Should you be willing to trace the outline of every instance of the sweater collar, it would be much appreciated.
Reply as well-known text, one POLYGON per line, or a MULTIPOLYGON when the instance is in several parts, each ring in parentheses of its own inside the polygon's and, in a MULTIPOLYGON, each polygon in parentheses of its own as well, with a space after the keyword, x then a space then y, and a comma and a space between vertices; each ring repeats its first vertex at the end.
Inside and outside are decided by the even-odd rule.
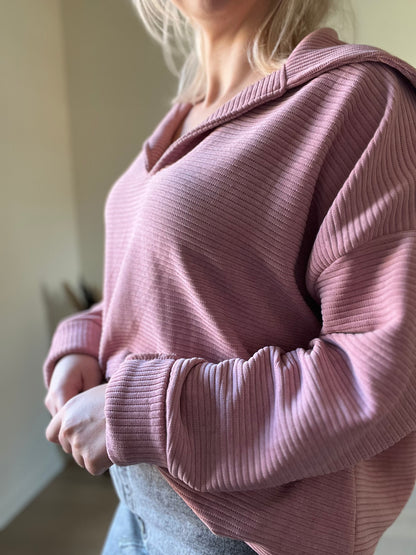
POLYGON ((359 44, 349 44, 340 40, 336 31, 328 26, 316 30, 302 39, 291 53, 282 67, 243 89, 214 112, 200 124, 171 144, 171 139, 178 126, 192 107, 191 103, 175 103, 143 145, 146 171, 153 174, 176 160, 198 140, 199 136, 251 109, 272 99, 278 98, 291 88, 301 85, 323 73, 340 66, 355 62, 374 61, 384 63, 397 70, 416 88, 416 69, 402 60, 377 47, 359 44))

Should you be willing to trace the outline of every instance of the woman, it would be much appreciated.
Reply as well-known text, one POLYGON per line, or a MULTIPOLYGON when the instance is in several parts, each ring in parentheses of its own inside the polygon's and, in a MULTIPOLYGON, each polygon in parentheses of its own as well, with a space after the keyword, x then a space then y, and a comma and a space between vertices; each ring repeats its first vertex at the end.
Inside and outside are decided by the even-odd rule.
POLYGON ((105 206, 106 250, 103 302, 59 323, 43 370, 48 391, 45 402, 53 417, 46 434, 93 475, 109 469, 120 501, 102 553, 147 553, 372 554, 384 530, 394 522, 411 494, 416 477, 416 307, 416 161, 416 70, 401 60, 375 47, 342 43, 333 29, 319 27, 332 2, 299 0, 137 1, 137 7, 149 30, 156 35, 155 17, 177 20, 178 35, 186 43, 185 28, 193 28, 196 40, 182 71, 178 96, 137 157, 111 189, 105 206))

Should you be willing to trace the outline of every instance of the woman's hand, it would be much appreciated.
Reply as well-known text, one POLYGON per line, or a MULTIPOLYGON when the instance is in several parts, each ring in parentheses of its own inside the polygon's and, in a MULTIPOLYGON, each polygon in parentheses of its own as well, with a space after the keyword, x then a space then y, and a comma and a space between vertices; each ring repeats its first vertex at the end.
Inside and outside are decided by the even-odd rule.
POLYGON ((60 444, 65 452, 71 454, 78 465, 84 468, 92 475, 99 475, 104 473, 113 463, 108 457, 106 446, 104 404, 105 406, 105 394, 107 383, 104 383, 81 393, 67 401, 53 417, 46 430, 46 437, 49 441, 60 444))
POLYGON ((44 404, 53 417, 67 401, 76 395, 100 384, 103 382, 103 374, 96 358, 92 356, 83 354, 72 354, 62 357, 56 364, 52 375, 47 394, 44 400, 44 404))

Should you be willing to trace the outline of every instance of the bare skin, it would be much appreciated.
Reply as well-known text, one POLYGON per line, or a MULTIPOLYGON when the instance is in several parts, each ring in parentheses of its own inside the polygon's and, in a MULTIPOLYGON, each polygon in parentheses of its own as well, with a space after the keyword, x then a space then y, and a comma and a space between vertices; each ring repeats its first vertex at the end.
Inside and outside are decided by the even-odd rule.
POLYGON ((263 75, 251 68, 247 58, 247 46, 253 34, 269 8, 270 0, 171 0, 184 15, 189 18, 192 24, 200 29, 203 40, 203 48, 207 73, 207 88, 203 100, 193 106, 174 135, 173 141, 187 133, 200 124, 221 106, 249 85, 261 79, 263 75))
POLYGON ((171 142, 173 142, 182 136, 186 134, 196 127, 204 121, 221 106, 246 87, 262 78, 263 76, 259 74, 254 74, 239 84, 241 85, 235 92, 231 91, 219 102, 206 107, 203 102, 199 102, 192 107, 176 131, 171 142))
POLYGON ((46 437, 49 441, 60 444, 63 450, 72 456, 79 466, 86 469, 91 475, 99 475, 103 473, 113 464, 109 458, 106 447, 106 422, 104 410, 105 402, 105 394, 107 382, 85 390, 69 399, 52 418, 46 430, 46 437))
POLYGON ((93 475, 103 474, 112 464, 107 454, 106 445, 104 407, 107 383, 103 383, 103 374, 96 358, 92 356, 83 354, 70 354, 63 357, 56 363, 44 404, 52 416, 51 420, 45 431, 45 435, 48 441, 60 444, 64 452, 71 454, 77 464, 93 475))
POLYGON ((207 112, 219 106, 226 100, 232 97, 249 83, 258 80, 261 76, 252 70, 247 59, 247 46, 255 31, 267 12, 271 0, 171 0, 185 16, 189 18, 193 26, 200 29, 203 42, 204 59, 207 70, 207 86, 204 98, 200 104, 199 110, 207 112))
POLYGON ((86 390, 101 384, 103 380, 103 374, 96 358, 92 356, 83 354, 70 354, 61 358, 56 364, 50 382, 47 394, 44 400, 44 404, 53 417, 65 404, 70 399, 76 395, 86 390))

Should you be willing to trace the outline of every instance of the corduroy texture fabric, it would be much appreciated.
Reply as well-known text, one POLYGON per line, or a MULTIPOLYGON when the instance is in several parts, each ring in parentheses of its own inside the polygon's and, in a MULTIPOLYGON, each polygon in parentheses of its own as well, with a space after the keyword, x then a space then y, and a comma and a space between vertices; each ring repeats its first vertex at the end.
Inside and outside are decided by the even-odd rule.
POLYGON ((106 393, 107 447, 111 460, 121 466, 144 462, 159 466, 167 481, 214 533, 244 540, 260 555, 325 554, 371 554, 384 530, 393 523, 413 491, 416 470, 416 70, 398 58, 372 46, 344 44, 331 28, 311 32, 294 50, 282 68, 243 90, 197 127, 171 144, 173 133, 190 108, 190 104, 174 105, 144 144, 142 150, 108 193, 105 210, 106 241, 103 303, 60 323, 43 369, 47 386, 56 360, 67 352, 95 352, 109 382, 106 393))

